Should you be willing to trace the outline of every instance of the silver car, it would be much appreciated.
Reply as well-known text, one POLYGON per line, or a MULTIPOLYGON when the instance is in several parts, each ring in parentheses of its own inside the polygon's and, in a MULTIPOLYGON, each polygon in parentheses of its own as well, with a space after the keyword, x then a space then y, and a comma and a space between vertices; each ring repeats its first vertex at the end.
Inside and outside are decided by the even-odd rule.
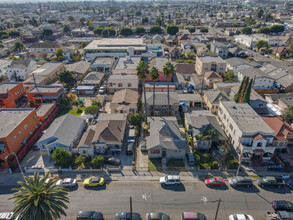
POLYGON ((163 213, 147 213, 145 219, 146 220, 170 220, 170 217, 167 215, 163 213))
POLYGON ((77 185, 77 183, 76 179, 70 178, 64 178, 66 179, 58 180, 56 183, 57 186, 62 186, 66 188, 69 187, 73 187, 77 185))

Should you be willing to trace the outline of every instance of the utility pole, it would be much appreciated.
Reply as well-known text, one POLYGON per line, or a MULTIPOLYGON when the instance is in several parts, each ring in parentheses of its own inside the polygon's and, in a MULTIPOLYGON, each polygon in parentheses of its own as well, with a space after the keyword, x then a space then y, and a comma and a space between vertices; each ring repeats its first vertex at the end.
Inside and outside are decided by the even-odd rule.
POLYGON ((130 197, 130 220, 132 220, 132 197, 130 197))
POLYGON ((215 220, 217 220, 218 213, 221 201, 221 197, 218 201, 217 210, 216 211, 215 220))
POLYGON ((237 170, 236 177, 238 176, 240 169, 242 160, 244 147, 242 145, 242 147, 239 160, 239 165, 237 170))

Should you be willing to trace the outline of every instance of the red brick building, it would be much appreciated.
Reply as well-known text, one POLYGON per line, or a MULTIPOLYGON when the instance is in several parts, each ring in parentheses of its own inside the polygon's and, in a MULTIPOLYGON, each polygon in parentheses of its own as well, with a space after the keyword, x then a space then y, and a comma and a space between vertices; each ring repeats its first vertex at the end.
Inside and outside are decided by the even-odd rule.
POLYGON ((0 111, 0 167, 9 167, 8 161, 4 158, 11 153, 14 152, 18 153, 21 149, 28 141, 35 132, 40 126, 40 121, 36 114, 36 110, 31 108, 27 109, 18 108, 20 109, 12 108, 2 108, 0 111))
POLYGON ((38 85, 40 86, 36 86, 27 91, 27 96, 28 100, 32 106, 38 107, 44 103, 58 103, 62 97, 64 92, 64 87, 61 85, 56 85, 44 86, 38 85))
POLYGON ((38 118, 39 118, 42 123, 44 123, 47 119, 52 113, 56 108, 56 103, 45 103, 43 104, 36 110, 38 118))
POLYGON ((0 84, 0 108, 4 108, 2 107, 9 108, 16 108, 21 102, 25 96, 25 91, 22 82, 19 83, 15 82, 3 82, 1 83, 0 84))

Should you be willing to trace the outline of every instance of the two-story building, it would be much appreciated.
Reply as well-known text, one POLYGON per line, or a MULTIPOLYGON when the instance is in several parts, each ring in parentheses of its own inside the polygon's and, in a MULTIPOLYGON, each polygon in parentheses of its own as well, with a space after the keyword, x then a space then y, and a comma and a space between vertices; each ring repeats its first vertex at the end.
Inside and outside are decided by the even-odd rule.
POLYGON ((25 91, 22 82, 18 83, 19 82, 4 82, 0 83, 0 109, 1 107, 10 108, 16 108, 19 104, 20 106, 21 102, 25 96, 25 91))
POLYGON ((254 166, 261 166, 263 162, 272 158, 275 151, 275 146, 274 148, 273 143, 275 132, 270 126, 268 126, 265 122, 247 103, 236 103, 232 101, 221 101, 219 105, 218 116, 219 121, 223 129, 226 133, 233 147, 240 157, 241 156, 243 162, 247 162, 254 166))
POLYGON ((213 71, 218 72, 216 73, 222 74, 226 72, 226 63, 221 57, 217 56, 197 56, 196 59, 196 63, 195 70, 197 74, 202 75, 206 72, 213 71))
POLYGON ((132 89, 136 91, 138 91, 139 83, 137 75, 130 75, 122 74, 118 74, 116 75, 111 75, 109 76, 107 88, 109 93, 113 93, 116 91, 124 89, 132 89))
POLYGON ((30 46, 29 49, 31 53, 55 53, 60 46, 58 43, 54 42, 39 42, 37 43, 36 43, 30 46))
POLYGON ((228 52, 229 46, 229 45, 219 42, 212 42, 211 45, 210 50, 211 48, 211 52, 215 53, 221 57, 221 58, 226 59, 228 56, 229 50, 228 52))
POLYGON ((7 68, 6 71, 7 76, 9 80, 18 81, 23 81, 27 79, 27 75, 36 69, 37 69, 37 66, 35 61, 28 59, 24 60, 13 60, 7 68))

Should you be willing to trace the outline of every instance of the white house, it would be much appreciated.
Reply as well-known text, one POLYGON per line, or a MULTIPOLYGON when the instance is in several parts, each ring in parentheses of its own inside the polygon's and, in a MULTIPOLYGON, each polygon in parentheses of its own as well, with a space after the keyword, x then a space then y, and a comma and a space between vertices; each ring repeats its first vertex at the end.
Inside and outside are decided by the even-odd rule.
POLYGON ((13 60, 7 68, 6 71, 7 76, 9 80, 19 81, 23 81, 27 79, 27 75, 38 68, 35 61, 27 59, 28 60, 13 60))
POLYGON ((107 87, 109 92, 112 93, 113 93, 116 91, 124 89, 132 89, 137 91, 138 89, 138 79, 137 75, 130 75, 122 74, 119 74, 115 75, 110 75, 109 78, 107 87))
POLYGON ((255 90, 268 90, 273 89, 274 81, 274 79, 270 77, 262 71, 260 69, 254 68, 245 68, 247 69, 242 69, 237 71, 237 76, 239 81, 242 82, 242 81, 245 76, 251 78, 249 79, 253 79, 253 84, 252 88, 255 90))
POLYGON ((58 43, 54 42, 39 42, 41 43, 36 43, 30 46, 29 49, 32 53, 55 53, 60 46, 58 43))
POLYGON ((246 103, 236 103, 232 101, 221 101, 219 105, 218 116, 219 121, 223 129, 226 133, 231 143, 235 150, 240 156, 242 151, 242 157, 243 161, 249 162, 253 165, 261 165, 263 161, 271 159, 274 153, 275 149, 272 145, 275 133, 251 107, 246 103))

